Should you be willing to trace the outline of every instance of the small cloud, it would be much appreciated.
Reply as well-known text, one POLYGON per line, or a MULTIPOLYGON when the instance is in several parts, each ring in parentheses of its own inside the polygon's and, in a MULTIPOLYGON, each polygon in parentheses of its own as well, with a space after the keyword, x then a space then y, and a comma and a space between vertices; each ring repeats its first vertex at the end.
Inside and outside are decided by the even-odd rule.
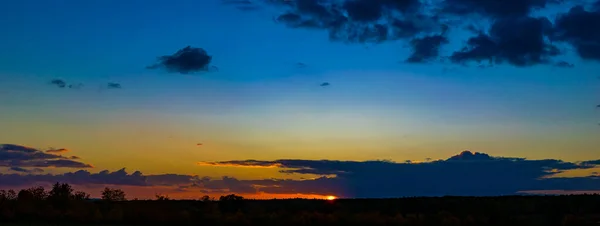
POLYGON ((64 153, 69 152, 69 150, 64 148, 61 148, 57 149, 51 148, 51 149, 44 151, 47 153, 64 153))
POLYGON ((67 84, 64 80, 60 79, 54 79, 49 82, 52 85, 54 85, 60 88, 64 88, 68 85, 67 84))
POLYGON ((267 161, 247 160, 235 160, 233 161, 209 162, 199 162, 196 164, 203 166, 212 166, 233 167, 239 167, 260 168, 277 168, 281 167, 281 164, 276 162, 267 161))
POLYGON ((76 156, 70 156, 69 159, 77 160, 78 159, 82 159, 80 157, 76 156))
POLYGON ((120 83, 116 83, 111 82, 107 83, 106 88, 109 89, 121 89, 122 87, 120 83))
POLYGON ((179 50, 175 53, 171 55, 159 56, 156 63, 147 67, 149 69, 165 69, 167 72, 172 73, 188 74, 201 71, 208 71, 216 69, 216 67, 210 67, 210 65, 212 58, 204 49, 188 46, 179 50))
POLYGON ((83 87, 83 84, 82 83, 78 83, 76 84, 71 84, 67 86, 68 88, 73 89, 79 89, 83 87))
POLYGON ((560 61, 553 64, 557 67, 566 68, 571 68, 575 67, 575 65, 571 63, 564 61, 560 61))
POLYGON ((320 84, 321 87, 330 86, 330 83, 326 82, 324 82, 320 84))
POLYGON ((297 62, 296 65, 297 68, 304 68, 308 66, 306 64, 301 62, 297 62))

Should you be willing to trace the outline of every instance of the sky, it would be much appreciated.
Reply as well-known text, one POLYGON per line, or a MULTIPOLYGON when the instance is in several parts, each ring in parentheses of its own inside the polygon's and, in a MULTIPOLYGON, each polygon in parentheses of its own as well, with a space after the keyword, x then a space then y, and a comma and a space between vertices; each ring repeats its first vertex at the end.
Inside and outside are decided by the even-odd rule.
POLYGON ((600 1, 568 0, 289 0, 75 1, 10 0, 0 3, 0 25, 3 29, 0 51, 0 189, 16 189, 65 181, 96 196, 105 186, 125 189, 130 197, 152 197, 159 192, 177 198, 194 198, 234 193, 253 198, 292 197, 381 197, 455 195, 485 195, 600 191, 599 167, 600 125, 600 1))

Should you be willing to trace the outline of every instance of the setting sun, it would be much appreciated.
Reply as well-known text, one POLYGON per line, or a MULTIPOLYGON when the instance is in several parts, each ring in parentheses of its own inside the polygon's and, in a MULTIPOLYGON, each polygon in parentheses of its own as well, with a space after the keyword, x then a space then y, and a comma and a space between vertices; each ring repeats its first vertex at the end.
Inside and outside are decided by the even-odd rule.
POLYGON ((334 196, 327 196, 326 199, 329 200, 334 200, 337 198, 334 196))

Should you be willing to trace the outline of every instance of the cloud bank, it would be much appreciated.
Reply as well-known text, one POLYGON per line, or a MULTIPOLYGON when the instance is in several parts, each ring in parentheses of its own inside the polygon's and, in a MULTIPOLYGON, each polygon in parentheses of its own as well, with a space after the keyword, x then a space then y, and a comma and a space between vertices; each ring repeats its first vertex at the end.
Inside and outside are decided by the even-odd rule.
MULTIPOLYGON (((600 177, 596 174, 572 178, 556 177, 559 173, 571 170, 590 169, 600 166, 600 160, 590 160, 578 162, 568 162, 552 159, 536 160, 508 157, 496 157, 483 153, 466 151, 446 159, 418 163, 410 162, 399 163, 391 161, 350 161, 286 159, 270 161, 252 160, 237 160, 214 162, 202 162, 198 164, 219 167, 280 168, 282 173, 304 175, 307 179, 294 180, 288 179, 267 178, 255 180, 248 180, 232 177, 213 178, 197 175, 168 174, 146 175, 138 171, 127 173, 125 169, 112 172, 106 170, 96 173, 83 170, 61 174, 44 174, 15 170, 20 172, 0 174, 0 187, 23 186, 44 183, 64 182, 76 185, 131 186, 142 188, 157 187, 168 188, 170 193, 191 192, 200 196, 204 194, 224 194, 228 193, 245 194, 288 194, 292 196, 299 194, 334 195, 341 197, 370 198, 420 196, 466 195, 471 196, 506 195, 529 191, 554 191, 558 190, 579 191, 586 191, 600 190, 600 177)), ((22 147, 23 150, 36 151, 22 147)))

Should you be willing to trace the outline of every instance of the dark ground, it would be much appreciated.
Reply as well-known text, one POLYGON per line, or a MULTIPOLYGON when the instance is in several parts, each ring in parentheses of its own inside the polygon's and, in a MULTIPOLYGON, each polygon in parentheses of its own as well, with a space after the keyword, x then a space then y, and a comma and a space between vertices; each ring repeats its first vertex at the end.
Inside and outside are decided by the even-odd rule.
POLYGON ((80 224, 113 225, 247 225, 282 225, 286 226, 301 225, 441 225, 499 225, 503 226, 522 225, 600 225, 600 195, 574 195, 572 196, 515 196, 493 197, 450 197, 428 198, 374 199, 333 200, 335 201, 294 199, 286 200, 243 200, 235 199, 219 201, 187 201, 165 200, 126 201, 114 202, 99 200, 36 200, 28 199, 0 200, 0 225, 51 225, 80 224))

